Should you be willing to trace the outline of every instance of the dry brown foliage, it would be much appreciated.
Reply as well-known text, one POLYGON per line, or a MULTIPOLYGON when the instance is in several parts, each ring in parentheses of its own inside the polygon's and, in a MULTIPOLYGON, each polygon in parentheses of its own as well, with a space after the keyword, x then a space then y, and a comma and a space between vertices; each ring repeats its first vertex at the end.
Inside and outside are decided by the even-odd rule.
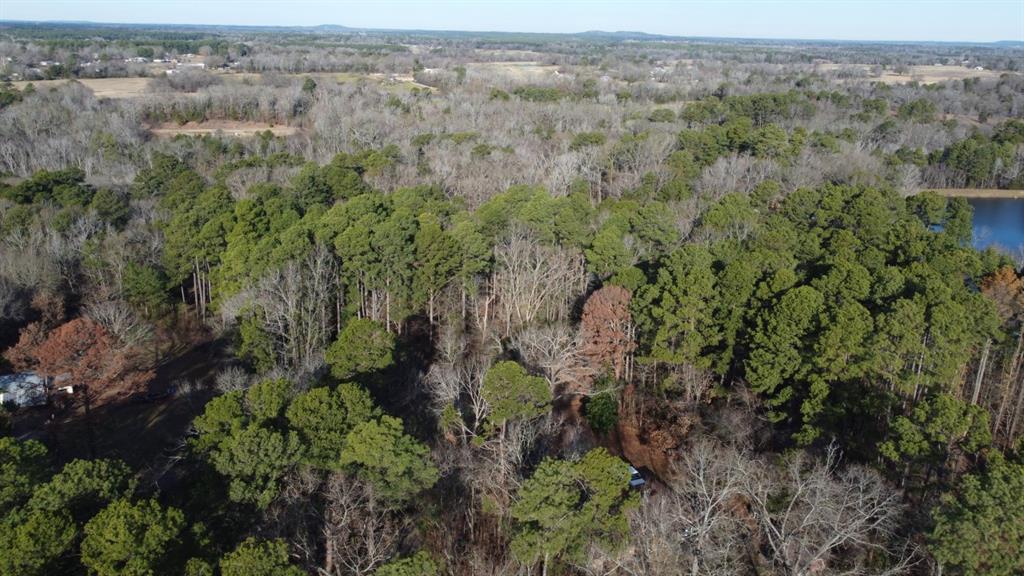
POLYGON ((115 338, 99 324, 82 316, 64 324, 42 336, 43 332, 39 324, 30 324, 22 333, 19 343, 7 352, 7 357, 16 368, 24 370, 31 369, 42 375, 55 379, 59 385, 83 386, 91 401, 104 401, 126 396, 143 388, 153 378, 153 372, 142 367, 131 349, 117 347, 115 338))
POLYGON ((1005 265, 989 276, 983 279, 981 286, 981 292, 994 303, 1000 316, 1005 320, 1018 316, 1024 309, 1024 282, 1011 267, 1005 265))
POLYGON ((582 355, 589 366, 596 374, 610 370, 616 380, 628 377, 629 364, 635 347, 632 323, 629 308, 631 295, 628 290, 619 286, 610 285, 597 290, 589 297, 584 305, 580 328, 583 345, 582 355))

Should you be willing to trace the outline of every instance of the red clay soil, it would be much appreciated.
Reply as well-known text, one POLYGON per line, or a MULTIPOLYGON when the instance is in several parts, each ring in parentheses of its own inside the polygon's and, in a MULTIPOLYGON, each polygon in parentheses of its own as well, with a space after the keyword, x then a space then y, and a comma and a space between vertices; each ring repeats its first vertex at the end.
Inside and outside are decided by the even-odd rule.
POLYGON ((667 402, 650 398, 642 399, 635 393, 635 389, 632 385, 625 388, 620 406, 620 414, 617 428, 609 440, 616 445, 620 454, 638 468, 646 468, 660 478, 668 478, 672 474, 670 462, 673 458, 673 454, 684 442, 694 423, 694 417, 667 402))
POLYGON ((669 478, 672 474, 670 462, 674 459, 673 453, 682 446, 695 421, 695 417, 671 403, 662 400, 650 398, 641 403, 633 386, 627 386, 621 399, 618 426, 602 437, 595 435, 582 414, 582 396, 576 394, 556 409, 563 419, 563 433, 560 439, 560 450, 573 445, 579 447, 602 446, 611 453, 627 460, 636 467, 645 469, 662 479, 669 478))

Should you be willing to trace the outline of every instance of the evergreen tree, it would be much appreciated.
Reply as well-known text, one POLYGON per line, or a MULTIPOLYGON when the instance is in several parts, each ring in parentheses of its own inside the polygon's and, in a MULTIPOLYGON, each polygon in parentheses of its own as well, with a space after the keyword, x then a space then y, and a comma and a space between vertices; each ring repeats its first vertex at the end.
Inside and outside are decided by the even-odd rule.
POLYGON ((298 567, 290 564, 288 552, 286 543, 280 540, 261 541, 254 538, 249 538, 244 541, 233 551, 222 558, 220 562, 220 569, 222 576, 301 576, 305 573, 298 567))
POLYGON ((490 407, 488 418, 495 426, 503 429, 508 421, 535 418, 548 412, 552 394, 546 381, 543 377, 530 376, 518 363, 511 361, 502 361, 489 368, 484 378, 482 393, 490 407))
POLYGON ((114 502, 91 519, 85 526, 81 548, 82 562, 91 572, 101 576, 120 576, 126 574, 174 574, 174 556, 181 543, 185 522, 182 512, 174 508, 163 508, 154 500, 145 500, 134 504, 122 499, 114 502))
POLYGON ((340 466, 340 455, 345 445, 347 435, 356 426, 379 416, 381 412, 373 406, 372 400, 365 390, 352 383, 343 383, 333 390, 325 387, 316 388, 297 396, 288 407, 286 414, 290 427, 298 433, 301 442, 305 448, 305 456, 308 461, 321 468, 334 468, 340 466))
POLYGON ((513 554, 523 563, 529 566, 541 562, 545 565, 554 560, 564 558, 571 562, 581 562, 591 543, 613 550, 624 545, 629 533, 627 511, 636 504, 636 498, 627 494, 630 476, 627 464, 598 447, 576 462, 547 458, 521 486, 511 512, 516 524, 511 546, 513 554))
POLYGON ((359 424, 349 433, 340 460, 342 466, 352 469, 357 476, 370 483, 387 500, 395 504, 405 503, 417 494, 433 486, 439 477, 438 470, 430 460, 428 447, 404 433, 401 419, 387 416, 359 424))
POLYGON ((365 318, 354 318, 348 322, 326 352, 325 359, 335 377, 341 379, 359 377, 382 371, 390 367, 394 362, 395 337, 378 323, 365 318))
POLYGON ((943 497, 942 502, 933 512, 935 526, 930 535, 929 546, 940 566, 951 574, 983 574, 995 576, 1007 576, 1024 573, 1024 465, 1006 462, 996 457, 984 472, 965 476, 956 491, 943 497))
POLYGON ((374 572, 375 576, 437 576, 439 570, 428 553, 421 551, 413 555, 408 557, 393 560, 383 565, 374 572))

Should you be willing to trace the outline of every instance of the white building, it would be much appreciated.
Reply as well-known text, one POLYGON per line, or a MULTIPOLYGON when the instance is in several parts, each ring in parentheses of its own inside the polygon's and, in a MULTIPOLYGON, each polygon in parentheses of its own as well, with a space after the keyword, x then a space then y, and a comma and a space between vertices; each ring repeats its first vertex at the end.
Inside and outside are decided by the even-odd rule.
POLYGON ((25 407, 45 405, 47 401, 47 382, 45 378, 30 372, 16 374, 0 375, 0 404, 18 407, 25 407))

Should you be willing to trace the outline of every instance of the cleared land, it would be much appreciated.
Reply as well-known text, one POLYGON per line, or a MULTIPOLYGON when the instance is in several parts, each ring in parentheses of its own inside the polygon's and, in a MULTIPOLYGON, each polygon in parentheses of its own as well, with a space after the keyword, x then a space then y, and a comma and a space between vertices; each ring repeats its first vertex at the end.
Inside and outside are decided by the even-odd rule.
POLYGON ((403 91, 408 91, 414 89, 434 91, 433 87, 416 82, 412 74, 392 74, 388 75, 377 73, 368 74, 369 79, 379 82, 388 92, 403 91))
MULTIPOLYGON (((129 77, 125 78, 86 78, 77 80, 91 90, 97 98, 128 98, 137 97, 146 93, 151 79, 143 77, 129 77)), ((26 81, 13 82, 14 86, 20 90, 30 83, 38 90, 59 86, 65 84, 71 80, 61 79, 60 80, 26 81)))
POLYGON ((528 81, 541 79, 558 73, 559 66, 553 65, 546 65, 536 61, 506 61, 504 62, 478 62, 466 64, 467 71, 494 76, 495 75, 504 75, 516 80, 528 81))
POLYGON ((537 60, 546 56, 544 53, 530 50, 500 49, 477 49, 475 52, 481 56, 487 58, 495 58, 504 61, 518 61, 537 60))
POLYGON ((904 84, 912 82, 917 82, 921 84, 933 84, 953 80, 962 80, 967 78, 997 79, 1005 72, 990 70, 978 70, 962 66, 944 65, 924 65, 910 66, 908 72, 904 74, 899 74, 892 70, 885 70, 879 75, 872 74, 872 65, 823 63, 817 65, 817 69, 822 72, 839 71, 846 71, 863 74, 862 78, 881 82, 887 84, 904 84))
POLYGON ((1019 199, 1024 198, 1024 190, 996 189, 964 188, 949 188, 945 189, 928 189, 942 196, 951 197, 978 198, 996 198, 1019 199))
MULTIPOLYGON (((146 77, 127 77, 125 78, 86 78, 76 80, 92 91, 97 98, 133 98, 143 96, 149 93, 149 88, 152 78, 146 77)), ((411 90, 415 88, 434 91, 434 88, 416 82, 411 75, 388 75, 376 73, 365 75, 349 73, 309 73, 305 74, 284 75, 298 77, 314 77, 317 81, 330 80, 341 83, 363 80, 377 83, 389 91, 411 90)), ((211 72, 219 77, 227 84, 256 84, 262 81, 262 74, 256 73, 211 72)), ((59 79, 55 80, 27 81, 14 82, 13 85, 20 90, 31 83, 37 90, 47 89, 69 83, 69 79, 59 79)))
POLYGON ((197 136, 220 134, 238 137, 251 137, 268 130, 276 136, 290 136, 299 132, 298 127, 281 125, 273 125, 265 123, 218 120, 213 120, 199 123, 191 122, 182 125, 174 123, 164 123, 156 125, 150 128, 150 132, 159 137, 172 137, 180 135, 197 136))

